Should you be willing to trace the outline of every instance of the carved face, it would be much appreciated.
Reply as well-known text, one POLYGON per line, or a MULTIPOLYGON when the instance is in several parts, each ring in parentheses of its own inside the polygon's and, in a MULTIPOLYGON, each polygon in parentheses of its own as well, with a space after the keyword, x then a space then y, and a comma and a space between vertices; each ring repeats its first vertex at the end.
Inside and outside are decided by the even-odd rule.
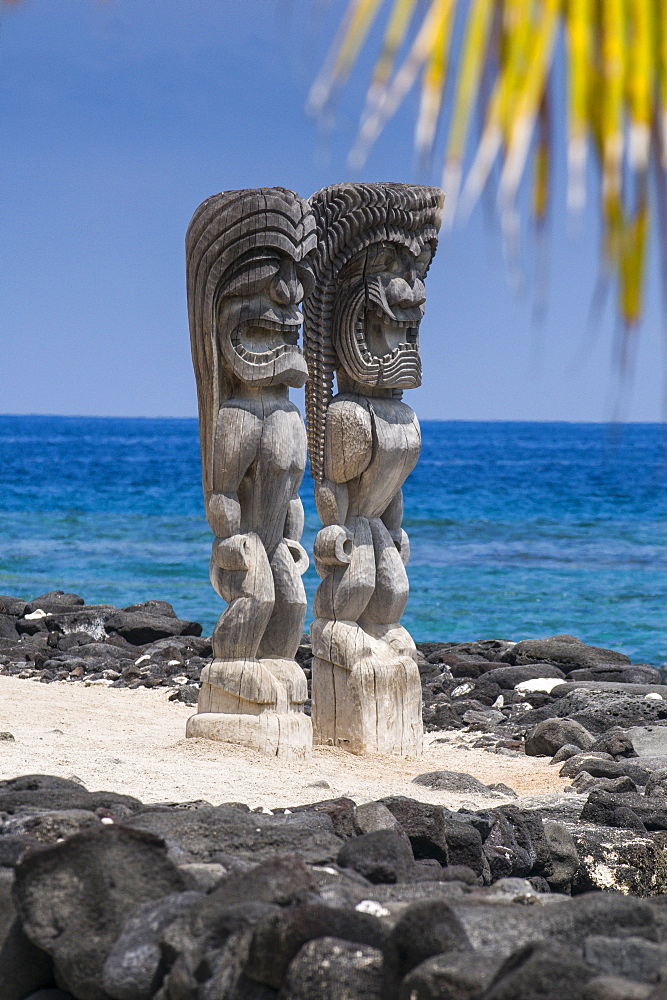
POLYGON ((306 364, 298 344, 298 337, 302 316, 299 305, 312 286, 312 272, 308 260, 296 260, 281 249, 265 245, 240 256, 226 275, 217 310, 220 347, 227 364, 239 379, 260 386, 282 384, 297 387, 304 385, 308 374, 306 364))
POLYGON ((344 370, 358 384, 388 388, 413 388, 421 385, 421 362, 418 349, 419 326, 424 310, 425 295, 424 280, 433 252, 430 244, 409 246, 396 242, 374 243, 353 257, 341 272, 339 289, 334 309, 334 346, 344 370))

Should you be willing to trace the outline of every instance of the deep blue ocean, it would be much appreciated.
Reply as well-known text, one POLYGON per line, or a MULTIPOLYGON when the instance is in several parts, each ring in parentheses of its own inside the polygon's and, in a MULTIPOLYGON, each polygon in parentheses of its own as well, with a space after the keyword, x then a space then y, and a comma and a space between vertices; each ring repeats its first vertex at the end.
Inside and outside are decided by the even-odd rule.
MULTIPOLYGON (((667 664, 667 437, 664 425, 637 424, 614 430, 595 424, 424 422, 422 458, 405 486, 405 527, 411 537, 410 598, 403 621, 417 640, 461 641, 491 637, 515 639, 570 633, 590 643, 622 650, 638 662, 667 664)), ((111 603, 120 606, 152 598, 169 600, 181 617, 199 620, 208 634, 223 607, 207 580, 211 535, 203 514, 197 421, 193 419, 133 419, 0 416, 0 592, 29 598, 54 589, 77 592, 89 603, 111 603)), ((307 476, 301 489, 307 516, 303 543, 310 552, 319 522, 313 506, 311 481, 307 476)), ((312 566, 304 579, 311 599, 318 580, 312 566)))

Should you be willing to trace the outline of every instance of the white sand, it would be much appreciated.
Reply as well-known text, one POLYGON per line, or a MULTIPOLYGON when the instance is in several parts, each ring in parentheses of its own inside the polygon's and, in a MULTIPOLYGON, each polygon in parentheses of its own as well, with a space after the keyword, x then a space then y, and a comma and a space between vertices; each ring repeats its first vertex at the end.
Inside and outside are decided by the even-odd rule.
POLYGON ((359 802, 397 793, 453 807, 498 805, 501 799, 429 790, 410 782, 419 773, 442 769, 469 773, 485 783, 504 782, 522 796, 561 790, 566 782, 545 758, 509 757, 471 747, 480 734, 449 732, 426 734, 424 756, 403 758, 380 755, 360 757, 327 747, 315 748, 310 760, 290 761, 266 757, 245 748, 184 737, 186 719, 194 709, 168 700, 169 689, 115 689, 78 682, 59 682, 48 684, 0 676, 0 731, 11 732, 16 740, 0 742, 0 777, 4 779, 27 773, 47 773, 65 777, 77 776, 91 790, 112 790, 134 795, 147 802, 205 799, 214 804, 233 801, 268 807, 295 805, 346 794, 359 802), (327 782, 329 787, 312 787, 315 782, 327 782))

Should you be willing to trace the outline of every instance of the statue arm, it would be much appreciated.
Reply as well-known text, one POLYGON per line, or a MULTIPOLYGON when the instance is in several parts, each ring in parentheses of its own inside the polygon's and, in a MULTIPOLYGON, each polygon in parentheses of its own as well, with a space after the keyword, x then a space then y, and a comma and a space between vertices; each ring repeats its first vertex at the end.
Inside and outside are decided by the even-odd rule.
POLYGON ((323 525, 315 541, 315 550, 316 567, 321 576, 327 575, 331 567, 346 565, 350 560, 352 536, 346 525, 349 506, 349 483, 358 478, 371 462, 373 447, 373 431, 371 415, 367 407, 351 399, 337 399, 330 405, 327 415, 325 446, 325 479, 315 487, 316 506, 323 525))
POLYGON ((302 501, 297 495, 289 502, 283 535, 287 539, 299 541, 302 535, 304 526, 304 513, 302 501))
POLYGON ((402 489, 399 489, 390 502, 381 516, 381 518, 395 542, 400 541, 401 528, 403 517, 403 498, 402 489))
POLYGON ((315 497, 318 513, 325 526, 335 524, 344 525, 347 519, 349 500, 347 484, 358 477, 367 467, 372 457, 373 435, 371 415, 366 407, 351 399, 339 399, 330 405, 327 415, 325 445, 324 480, 316 485, 315 497))
POLYGON ((381 519, 385 525, 400 555, 405 566, 408 562, 410 554, 410 546, 407 533, 402 529, 403 509, 403 498, 402 489, 399 489, 381 516, 381 519))
POLYGON ((242 512, 238 494, 239 485, 255 458, 261 432, 261 420, 251 412, 239 407, 227 405, 220 408, 215 427, 212 462, 213 466, 212 474, 213 488, 206 501, 206 512, 209 525, 218 539, 229 538, 241 532, 242 512))
POLYGON ((325 437, 325 458, 324 465, 326 479, 336 484, 343 484, 359 477, 371 461, 373 449, 373 431, 371 415, 367 407, 350 399, 340 399, 333 402, 328 408, 325 437))
POLYGON ((315 485, 315 497, 316 507, 321 520, 325 526, 335 524, 344 525, 347 517, 349 503, 348 488, 346 483, 337 483, 326 477, 322 482, 315 485))
POLYGON ((227 538, 240 532, 241 528, 241 505, 235 492, 212 492, 208 498, 206 506, 206 512, 208 523, 217 538, 227 538))

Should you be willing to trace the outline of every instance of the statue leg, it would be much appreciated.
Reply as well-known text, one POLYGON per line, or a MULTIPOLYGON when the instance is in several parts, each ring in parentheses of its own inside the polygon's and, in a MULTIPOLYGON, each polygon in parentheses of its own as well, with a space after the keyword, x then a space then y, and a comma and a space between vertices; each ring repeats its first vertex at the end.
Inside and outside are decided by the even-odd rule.
POLYGON ((409 585, 405 568, 400 554, 383 521, 379 518, 373 518, 370 522, 375 559, 376 570, 374 591, 364 611, 364 619, 375 622, 389 624, 398 622, 405 609, 409 593, 409 585))
MULTIPOLYGON (((314 616, 319 619, 358 621, 372 596, 375 584, 375 560, 372 535, 369 522, 365 517, 350 517, 346 526, 351 536, 351 549, 348 560, 341 565, 335 558, 330 565, 317 560, 317 540, 316 543, 316 566, 323 579, 316 593, 314 603, 314 616)), ((327 530, 323 528, 318 538, 327 530)))
POLYGON ((380 752, 405 755, 420 753, 422 740, 421 689, 418 670, 409 649, 399 652, 385 638, 386 624, 375 635, 376 623, 367 628, 369 609, 375 608, 378 614, 384 600, 389 602, 385 614, 397 615, 402 612, 407 596, 407 581, 400 557, 383 523, 357 518, 348 525, 354 536, 354 547, 348 566, 335 568, 320 585, 316 609, 330 612, 317 618, 311 629, 313 648, 313 722, 315 742, 338 746, 356 753, 380 752), (394 566, 394 555, 398 560, 400 571, 394 566))
POLYGON ((405 755, 419 755, 422 747, 421 690, 418 667, 410 655, 400 656, 382 637, 377 638, 358 623, 317 619, 311 629, 313 648, 312 685, 314 742, 338 747, 357 754, 378 753, 405 755))
POLYGON ((223 540, 215 539, 211 564, 211 578, 214 588, 230 604, 216 624, 212 639, 214 659, 202 672, 197 714, 188 719, 186 734, 242 744, 272 755, 301 755, 310 745, 310 720, 304 715, 303 722, 293 719, 286 687, 257 655, 260 644, 274 608, 275 594, 273 574, 264 546, 256 534, 250 533, 223 540))
POLYGON ((275 594, 273 577, 264 545, 255 533, 214 540, 210 566, 210 580, 218 595, 229 604, 215 626, 212 636, 214 657, 229 660, 234 659, 255 658, 261 640, 274 607, 275 594))
POLYGON ((405 609, 409 593, 409 585, 404 563, 404 557, 409 548, 407 537, 403 531, 404 542, 399 552, 383 521, 377 518, 370 521, 374 547, 376 564, 375 590, 363 614, 362 621, 364 628, 375 637, 381 638, 392 646, 400 656, 406 655, 416 658, 416 647, 408 631, 398 623, 405 609))
POLYGON ((307 604, 305 591, 301 577, 308 565, 307 555, 299 544, 291 540, 282 540, 277 547, 270 562, 273 576, 275 599, 272 612, 259 646, 258 653, 262 663, 286 688, 290 708, 301 711, 308 694, 305 674, 295 659, 296 651, 302 638, 307 604))

